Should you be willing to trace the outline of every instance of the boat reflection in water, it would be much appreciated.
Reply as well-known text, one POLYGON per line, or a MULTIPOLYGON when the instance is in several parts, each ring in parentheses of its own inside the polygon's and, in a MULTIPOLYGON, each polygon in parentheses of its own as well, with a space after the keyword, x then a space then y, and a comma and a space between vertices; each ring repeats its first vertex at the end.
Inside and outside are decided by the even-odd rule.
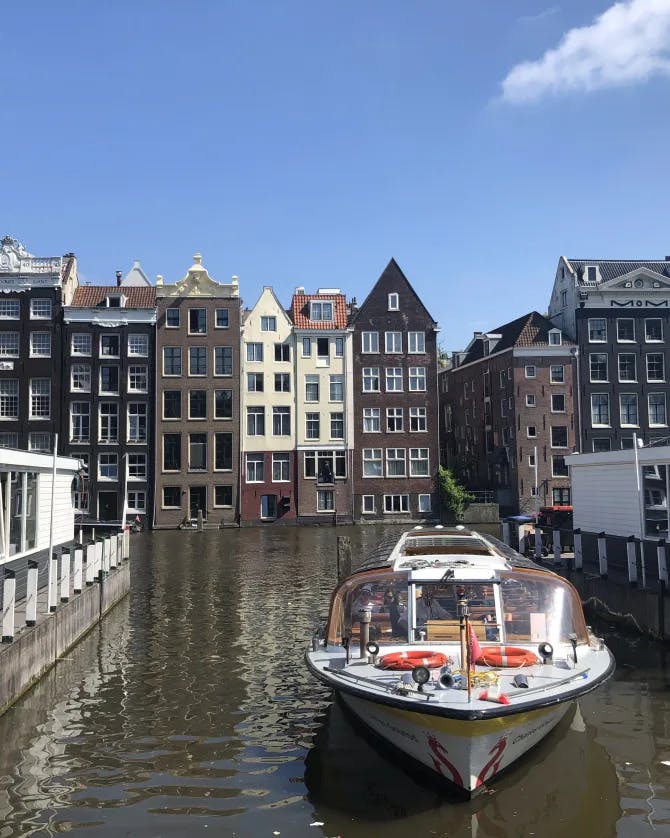
MULTIPOLYGON (((357 838, 370 835, 372 829, 382 830, 386 838, 406 838, 413 833, 419 835, 476 836, 480 838, 506 838, 513 835, 536 835, 545 838, 564 838, 571 835, 614 836, 621 813, 616 770, 606 750, 596 742, 596 729, 584 723, 578 706, 524 758, 499 775, 494 791, 465 802, 455 790, 450 793, 417 763, 407 763, 336 700, 323 717, 323 722, 306 759, 305 781, 316 820, 327 824, 327 834, 357 838)), ((595 706, 597 699, 591 695, 582 701, 595 706)))

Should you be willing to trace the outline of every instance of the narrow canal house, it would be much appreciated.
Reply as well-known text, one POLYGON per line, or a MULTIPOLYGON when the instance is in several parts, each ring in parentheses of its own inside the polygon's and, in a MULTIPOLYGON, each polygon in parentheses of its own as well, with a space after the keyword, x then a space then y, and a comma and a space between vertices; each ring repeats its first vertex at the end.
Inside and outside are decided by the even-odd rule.
POLYGON ((548 320, 537 312, 531 312, 488 333, 476 332, 466 350, 453 355, 451 367, 440 372, 440 408, 443 419, 443 436, 441 442, 443 461, 469 489, 493 491, 503 513, 535 510, 538 506, 571 504, 570 483, 565 457, 574 450, 577 437, 573 379, 575 367, 575 346, 548 320))
POLYGON ((302 523, 352 521, 351 465, 353 433, 349 384, 352 376, 351 334, 347 322, 348 317, 345 295, 335 288, 321 288, 314 294, 306 294, 303 286, 295 289, 291 304, 291 318, 293 322, 295 345, 295 385, 297 484, 297 517, 302 523))
POLYGON ((133 270, 123 285, 119 271, 116 286, 78 286, 71 305, 63 307, 63 417, 62 438, 67 441, 68 455, 84 461, 88 477, 87 485, 76 493, 76 510, 82 520, 119 522, 140 517, 143 521, 152 514, 154 481, 153 440, 155 389, 155 335, 156 309, 155 288, 133 270))
POLYGON ((165 284, 159 276, 156 287, 157 309, 156 344, 157 359, 156 480, 155 526, 168 528, 203 518, 208 526, 222 526, 237 523, 240 443, 239 388, 240 366, 240 298, 237 278, 233 277, 231 284, 221 284, 212 279, 196 254, 186 276, 175 284, 165 284))
POLYGON ((245 312, 243 320, 241 370, 242 459, 240 499, 240 519, 243 524, 265 521, 295 522, 297 511, 296 477, 295 355, 293 324, 271 287, 266 286, 252 309, 245 312))
POLYGON ((579 449, 585 453, 600 452, 632 447, 634 433, 646 442, 668 436, 668 401, 670 391, 668 350, 670 346, 670 257, 660 260, 624 260, 570 259, 561 256, 558 263, 549 306, 549 319, 578 344, 577 375, 579 382, 578 400, 582 419, 579 449))
MULTIPOLYGON (((35 257, 16 240, 6 235, 0 242, 0 288, 3 292, 0 299, 0 446, 39 452, 53 452, 54 434, 60 430, 62 401, 61 383, 62 351, 60 328, 62 306, 68 304, 77 286, 77 264, 75 256, 71 253, 61 257, 35 257)), ((64 451, 62 438, 58 447, 64 451)))
POLYGON ((353 460, 354 517, 358 520, 416 521, 430 519, 437 514, 436 473, 439 465, 437 371, 437 325, 395 261, 391 260, 360 308, 352 314, 353 344, 353 402, 356 450, 353 460))

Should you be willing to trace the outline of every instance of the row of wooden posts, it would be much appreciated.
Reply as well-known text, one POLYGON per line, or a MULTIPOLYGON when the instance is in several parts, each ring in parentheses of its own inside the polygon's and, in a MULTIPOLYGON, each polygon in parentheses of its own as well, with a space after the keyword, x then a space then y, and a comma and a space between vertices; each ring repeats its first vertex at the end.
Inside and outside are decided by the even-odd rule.
MULTIPOLYGON (((125 530, 92 541, 87 544, 79 544, 62 548, 60 554, 52 553, 48 563, 48 581, 46 587, 46 614, 55 613, 59 603, 67 603, 72 595, 80 594, 84 586, 90 586, 97 582, 102 582, 109 573, 129 558, 129 532, 125 530)), ((5 567, 3 585, 2 642, 9 643, 13 641, 16 631, 16 571, 5 567)), ((29 559, 26 580, 25 627, 36 626, 38 618, 38 585, 39 563, 29 559)))
MULTIPOLYGON (((646 564, 644 552, 644 541, 632 535, 626 540, 628 582, 632 585, 646 588, 646 564), (639 572, 637 557, 639 544, 640 557, 639 572)), ((519 552, 524 554, 527 548, 527 541, 534 537, 534 542, 528 546, 534 546, 534 556, 539 559, 542 555, 542 528, 535 528, 534 533, 528 533, 525 526, 519 526, 518 531, 519 552)), ((665 539, 656 540, 656 550, 658 569, 658 580, 668 586, 668 571, 665 539)), ((607 536, 606 532, 599 532, 597 538, 598 561, 599 575, 605 579, 608 575, 607 536)), ((582 532, 580 528, 573 530, 574 558, 571 567, 576 570, 583 570, 582 532)), ((553 558, 555 564, 560 564, 562 560, 561 529, 553 529, 552 534, 553 558)), ((510 522, 503 522, 503 539, 507 545, 512 546, 512 526, 510 522)))

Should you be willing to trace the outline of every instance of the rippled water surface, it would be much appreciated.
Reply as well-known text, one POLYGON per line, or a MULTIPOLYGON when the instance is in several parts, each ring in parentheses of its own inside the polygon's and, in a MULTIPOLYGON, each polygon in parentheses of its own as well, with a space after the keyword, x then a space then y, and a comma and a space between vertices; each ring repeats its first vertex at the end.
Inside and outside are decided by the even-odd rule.
POLYGON ((259 529, 143 534, 132 537, 132 594, 29 694, 0 720, 0 837, 70 833, 79 836, 324 836, 477 836, 485 838, 670 834, 670 692, 664 648, 602 627, 618 660, 617 674, 609 684, 582 700, 580 707, 539 746, 497 781, 492 791, 469 803, 459 802, 406 770, 399 756, 379 750, 349 719, 327 691, 307 674, 301 657, 317 618, 325 612, 336 575, 336 535, 350 535, 357 555, 368 550, 384 532, 380 527, 259 529))

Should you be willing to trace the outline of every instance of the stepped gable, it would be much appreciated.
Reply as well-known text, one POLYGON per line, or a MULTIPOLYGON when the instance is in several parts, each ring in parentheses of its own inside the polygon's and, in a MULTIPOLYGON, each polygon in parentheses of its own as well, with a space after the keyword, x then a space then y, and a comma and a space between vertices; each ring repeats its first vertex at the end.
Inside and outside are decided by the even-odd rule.
POLYGON ((121 287, 115 286, 79 286, 75 291, 72 305, 79 307, 88 307, 105 306, 107 296, 122 296, 126 298, 125 308, 154 308, 156 304, 155 287, 127 286, 121 287))

